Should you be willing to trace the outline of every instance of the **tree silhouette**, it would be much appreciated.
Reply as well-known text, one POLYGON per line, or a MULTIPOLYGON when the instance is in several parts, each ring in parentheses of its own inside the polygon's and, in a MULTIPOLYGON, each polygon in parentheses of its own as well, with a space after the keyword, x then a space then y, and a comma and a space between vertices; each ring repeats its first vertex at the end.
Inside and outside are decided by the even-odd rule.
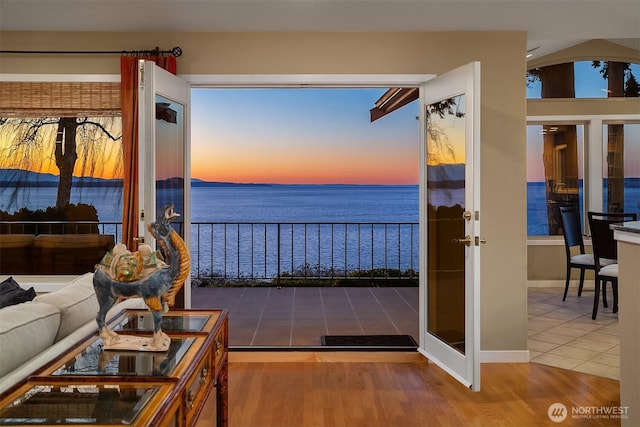
MULTIPOLYGON (((48 170, 54 167, 58 169, 60 176, 56 201, 56 208, 63 208, 69 204, 73 185, 73 172, 80 165, 80 176, 93 176, 104 173, 107 165, 115 165, 116 170, 106 172, 116 175, 121 172, 122 163, 121 159, 122 153, 121 146, 116 151, 106 145, 110 142, 120 141, 122 137, 120 119, 115 117, 62 117, 58 118, 42 117, 38 118, 0 118, 0 165, 4 168, 15 168, 30 171, 48 170)), ((21 183, 15 183, 13 200, 21 183)))
POLYGON ((449 98, 427 105, 425 112, 427 124, 428 140, 427 159, 428 163, 439 163, 448 158, 453 163, 455 159, 454 149, 448 138, 447 132, 438 125, 437 120, 433 120, 432 116, 437 116, 441 119, 448 117, 462 118, 465 114, 460 106, 461 96, 454 98, 449 98))
MULTIPOLYGON (((607 124, 607 169, 608 173, 607 186, 608 194, 607 211, 614 212, 624 211, 624 124, 607 124)), ((592 66, 600 71, 600 73, 607 82, 607 89, 608 97, 640 97, 640 91, 637 81, 631 71, 629 63, 609 61, 593 61, 592 66)))

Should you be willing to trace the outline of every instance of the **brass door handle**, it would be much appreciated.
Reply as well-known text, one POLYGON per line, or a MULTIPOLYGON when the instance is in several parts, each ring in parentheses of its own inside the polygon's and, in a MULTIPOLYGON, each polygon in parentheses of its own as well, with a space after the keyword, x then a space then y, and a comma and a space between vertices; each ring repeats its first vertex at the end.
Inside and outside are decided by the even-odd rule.
POLYGON ((463 244, 467 246, 470 246, 472 243, 472 238, 468 235, 463 238, 452 239, 454 240, 452 241, 458 244, 463 244))

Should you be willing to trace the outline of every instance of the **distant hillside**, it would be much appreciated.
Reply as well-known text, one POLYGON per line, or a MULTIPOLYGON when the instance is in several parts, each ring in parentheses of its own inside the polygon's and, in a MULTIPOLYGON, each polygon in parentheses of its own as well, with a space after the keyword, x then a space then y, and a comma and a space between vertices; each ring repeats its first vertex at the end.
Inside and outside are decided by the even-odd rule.
POLYGON ((191 187, 209 187, 216 186, 214 187, 235 186, 271 186, 271 184, 255 183, 239 183, 229 182, 207 181, 196 178, 191 178, 191 187))
MULTIPOLYGON (((0 185, 6 186, 9 185, 16 185, 16 183, 23 187, 57 187, 59 179, 58 175, 47 173, 40 173, 28 171, 20 169, 0 169, 0 185)), ((73 185, 87 187, 101 187, 122 186, 122 179, 105 179, 90 177, 73 177, 73 185)))
POLYGON ((44 173, 40 173, 32 172, 20 169, 0 169, 0 182, 14 182, 18 181, 23 182, 39 182, 43 183, 48 182, 58 182, 58 176, 52 174, 44 173))
MULTIPOLYGON (((57 187, 59 179, 58 175, 47 173, 40 173, 28 171, 20 169, 4 169, 0 168, 0 185, 5 186, 14 186, 19 182, 21 187, 57 187)), ((94 187, 115 187, 122 186, 122 179, 105 179, 90 177, 73 177, 73 186, 94 187)), ((270 185, 268 184, 246 184, 227 182, 212 182, 194 178, 191 181, 191 187, 233 186, 244 185, 270 185)), ((176 177, 157 181, 159 188, 181 188, 183 185, 183 178, 176 177)))

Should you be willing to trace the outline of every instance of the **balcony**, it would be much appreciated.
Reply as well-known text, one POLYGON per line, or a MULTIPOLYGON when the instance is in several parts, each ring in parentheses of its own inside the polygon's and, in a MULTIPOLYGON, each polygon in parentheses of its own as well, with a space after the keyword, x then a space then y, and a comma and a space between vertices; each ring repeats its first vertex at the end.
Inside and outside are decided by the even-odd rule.
POLYGON ((230 346, 234 348, 255 349, 268 347, 307 348, 320 348, 322 335, 411 335, 417 341, 419 332, 418 311, 418 223, 192 223, 192 304, 193 308, 222 307, 230 309, 230 346))

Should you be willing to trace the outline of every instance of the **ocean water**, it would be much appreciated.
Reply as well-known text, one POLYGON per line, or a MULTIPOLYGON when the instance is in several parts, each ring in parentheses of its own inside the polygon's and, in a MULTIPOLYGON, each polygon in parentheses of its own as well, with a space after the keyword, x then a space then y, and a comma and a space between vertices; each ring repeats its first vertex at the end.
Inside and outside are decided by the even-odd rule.
POLYGON ((418 222, 418 186, 362 186, 340 185, 289 185, 255 186, 248 185, 227 187, 192 187, 192 221, 247 222, 418 222))
MULTIPOLYGON (((529 182, 527 185, 527 230, 529 236, 545 236, 549 234, 547 218, 546 191, 544 182, 529 182)), ((632 178, 627 180, 624 191, 625 195, 624 212, 636 213, 640 217, 640 178, 632 178)), ((582 214, 583 196, 583 186, 580 185, 578 195, 582 214)), ((603 200, 608 200, 607 187, 605 182, 603 193, 603 200)), ((602 211, 607 210, 603 207, 602 211)))
MULTIPOLYGON (((302 185, 233 185, 222 186, 192 187, 191 192, 192 222, 418 222, 418 186, 302 185)), ((100 220, 104 222, 121 221, 122 197, 120 188, 95 188, 73 189, 71 203, 86 203, 96 206, 100 220)), ((55 204, 57 188, 49 187, 22 188, 12 203, 10 198, 11 192, 4 188, 0 193, 0 210, 12 212, 20 208, 42 209, 55 204)), ((175 201, 176 211, 180 212, 181 202, 175 201)))
MULTIPOLYGON (((95 206, 98 212, 99 221, 104 222, 122 221, 122 188, 106 187, 80 188, 73 187, 71 193, 71 204, 83 203, 95 206)), ((23 187, 18 189, 10 188, 0 188, 0 210, 7 212, 12 213, 24 207, 32 210, 45 209, 55 205, 57 193, 57 187, 23 187)))

